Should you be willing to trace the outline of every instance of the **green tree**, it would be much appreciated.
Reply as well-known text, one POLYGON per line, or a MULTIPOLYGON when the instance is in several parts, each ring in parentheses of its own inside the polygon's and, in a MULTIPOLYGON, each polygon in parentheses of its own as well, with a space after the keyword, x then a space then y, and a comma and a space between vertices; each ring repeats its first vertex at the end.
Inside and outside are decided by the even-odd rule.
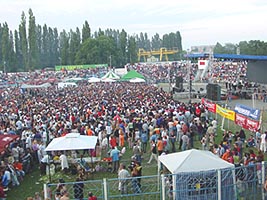
POLYGON ((75 58, 76 54, 78 51, 80 47, 81 43, 81 38, 79 29, 77 26, 76 31, 77 32, 72 32, 74 31, 70 30, 70 43, 69 54, 70 64, 74 64, 75 62, 75 58))
POLYGON ((52 49, 53 61, 51 66, 60 64, 60 60, 59 45, 59 39, 58 32, 57 28, 54 28, 53 31, 53 38, 52 49))
POLYGON ((214 48, 213 51, 215 53, 220 54, 224 54, 226 51, 224 47, 219 43, 217 41, 217 43, 214 48))
POLYGON ((9 67, 7 68, 7 72, 15 72, 16 70, 15 63, 16 63, 15 59, 14 44, 14 40, 13 33, 11 30, 9 33, 8 51, 8 57, 9 57, 8 61, 9 67))
POLYGON ((43 68, 44 66, 43 60, 43 56, 42 56, 43 54, 42 49, 43 51, 42 46, 43 45, 42 38, 42 27, 41 25, 37 25, 36 28, 36 37, 37 51, 38 57, 37 66, 40 66, 38 67, 43 68))
POLYGON ((23 64, 23 58, 21 50, 21 46, 19 45, 21 45, 18 31, 16 29, 14 33, 14 37, 15 45, 14 43, 15 49, 15 71, 20 71, 23 69, 20 69, 23 64))
POLYGON ((2 63, 1 63, 3 67, 2 66, 2 71, 6 72, 9 71, 8 67, 10 63, 10 57, 9 53, 10 49, 8 48, 10 48, 9 33, 9 28, 7 23, 6 22, 3 24, 2 31, 1 43, 2 55, 2 63))
POLYGON ((29 57, 28 64, 29 70, 33 70, 38 67, 37 66, 39 57, 38 54, 37 40, 36 33, 36 29, 35 16, 33 14, 32 9, 29 9, 29 27, 28 31, 29 51, 29 57))
POLYGON ((22 12, 21 18, 21 22, 19 26, 19 33, 20 41, 21 45, 20 46, 22 54, 23 60, 23 66, 22 64, 23 71, 27 71, 28 67, 27 69, 28 57, 28 44, 26 30, 26 17, 24 12, 22 12))
POLYGON ((91 37, 91 30, 87 20, 86 20, 83 26, 82 31, 82 43, 86 41, 87 39, 91 37))
POLYGON ((174 47, 177 47, 180 53, 181 51, 182 53, 183 48, 182 50, 182 39, 181 35, 179 31, 177 31, 176 34, 176 42, 174 47))
POLYGON ((49 62, 49 41, 48 28, 46 24, 44 24, 42 28, 42 38, 41 53, 41 57, 42 65, 43 67, 47 67, 49 62))
MULTIPOLYGON (((103 35, 96 38, 91 38, 87 39, 84 43, 83 42, 80 49, 77 53, 75 62, 78 64, 94 64, 99 63, 97 64, 104 63, 109 63, 110 55, 114 56, 115 59, 117 55, 114 55, 116 47, 114 40, 113 40, 109 37, 103 35)), ((111 62, 115 62, 117 60, 115 60, 111 62)))
POLYGON ((69 37, 65 30, 63 30, 60 34, 60 39, 59 43, 60 49, 60 64, 64 65, 68 65, 69 63, 69 37))
POLYGON ((137 62, 137 51, 136 38, 133 36, 129 36, 128 41, 128 61, 126 62, 130 63, 134 63, 137 62))
POLYGON ((128 50, 127 47, 127 34, 125 30, 123 28, 119 35, 119 51, 121 55, 120 58, 120 62, 119 60, 120 65, 122 65, 126 63, 127 61, 127 56, 126 54, 128 50))
POLYGON ((2 40, 3 28, 1 22, 0 25, 0 67, 3 63, 2 56, 2 40))
POLYGON ((151 49, 154 50, 159 50, 161 46, 161 44, 162 42, 158 33, 156 33, 153 37, 152 35, 151 45, 151 49))

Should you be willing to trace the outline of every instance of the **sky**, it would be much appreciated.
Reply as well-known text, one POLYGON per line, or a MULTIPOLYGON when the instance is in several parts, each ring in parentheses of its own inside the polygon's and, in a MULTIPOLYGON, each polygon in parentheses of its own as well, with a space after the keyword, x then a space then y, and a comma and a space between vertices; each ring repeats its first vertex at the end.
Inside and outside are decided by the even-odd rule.
POLYGON ((258 40, 267 42, 267 25, 266 21, 267 17, 267 0, 261 0, 170 0, 166 1, 162 0, 153 0, 149 1, 141 0, 73 0, 0 0, 0 23, 7 22, 11 30, 18 29, 20 23, 22 10, 24 11, 28 21, 28 10, 31 8, 36 19, 36 24, 45 25, 53 28, 57 27, 59 31, 64 29, 68 31, 77 27, 81 29, 86 19, 87 20, 93 33, 100 28, 104 30, 108 28, 119 30, 123 29, 130 35, 144 33, 148 33, 149 38, 158 33, 162 39, 163 34, 180 31, 182 38, 182 45, 184 50, 189 49, 193 46, 204 45, 214 45, 218 42, 222 44, 229 43, 237 44, 241 41, 258 40))

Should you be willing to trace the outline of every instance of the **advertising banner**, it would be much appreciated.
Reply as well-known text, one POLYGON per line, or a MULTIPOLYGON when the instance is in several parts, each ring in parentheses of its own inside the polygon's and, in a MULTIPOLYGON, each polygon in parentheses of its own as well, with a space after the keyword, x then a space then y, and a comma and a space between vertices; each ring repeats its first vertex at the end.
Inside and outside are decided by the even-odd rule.
POLYGON ((236 116, 235 123, 243 128, 251 131, 256 132, 259 127, 259 122, 251 119, 239 114, 236 114, 236 116))
POLYGON ((93 64, 89 65, 65 65, 55 66, 55 71, 59 71, 63 69, 67 70, 71 70, 84 69, 89 69, 101 67, 106 67, 109 65, 105 64, 93 64))
POLYGON ((257 121, 247 118, 247 129, 251 131, 256 132, 259 128, 260 126, 259 121, 257 121))
POLYGON ((259 120, 260 116, 260 111, 259 109, 255 109, 241 104, 236 104, 235 108, 234 109, 235 112, 239 114, 241 114, 245 116, 255 120, 259 120))
POLYGON ((202 98, 202 103, 208 110, 209 111, 213 113, 216 113, 216 104, 207 100, 208 99, 202 98))
POLYGON ((216 113, 222 116, 223 117, 233 121, 235 121, 235 112, 233 111, 222 107, 217 104, 216 107, 216 113))

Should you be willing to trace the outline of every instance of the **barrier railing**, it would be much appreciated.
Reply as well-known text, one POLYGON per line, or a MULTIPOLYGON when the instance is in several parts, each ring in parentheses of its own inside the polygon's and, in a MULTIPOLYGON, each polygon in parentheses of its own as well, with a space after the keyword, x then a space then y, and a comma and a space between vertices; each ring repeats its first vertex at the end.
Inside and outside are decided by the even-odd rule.
MULTIPOLYGON (((68 192, 70 199, 77 199, 77 197, 81 198, 81 193, 83 199, 87 199, 89 190, 97 196, 98 199, 113 200, 112 199, 138 200, 139 199, 150 200, 184 199, 205 200, 212 199, 217 200, 256 199, 265 199, 266 192, 263 187, 265 181, 266 167, 266 162, 245 166, 237 166, 234 168, 219 170, 173 174, 166 174, 150 176, 135 177, 131 177, 124 180, 124 190, 121 191, 119 186, 120 180, 116 178, 111 179, 95 180, 79 182, 72 182, 64 183, 64 188, 68 192)), ((54 184, 44 184, 45 198, 49 197, 53 200, 58 191, 59 183, 54 184)))

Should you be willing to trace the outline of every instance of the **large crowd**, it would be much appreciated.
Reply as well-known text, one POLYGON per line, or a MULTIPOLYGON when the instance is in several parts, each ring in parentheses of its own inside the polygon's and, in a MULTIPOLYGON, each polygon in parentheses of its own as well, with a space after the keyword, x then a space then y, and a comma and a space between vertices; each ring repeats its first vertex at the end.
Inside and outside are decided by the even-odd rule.
MULTIPOLYGON (((48 88, 22 89, 17 86, 1 88, 0 105, 0 133, 20 135, 20 139, 11 143, 9 147, 2 153, 1 158, 2 189, 7 190, 11 187, 16 187, 23 183, 23 177, 32 170, 32 166, 40 166, 41 172, 45 172, 45 164, 48 158, 45 149, 48 143, 55 138, 63 136, 75 130, 83 135, 94 135, 98 137, 97 147, 103 153, 111 158, 110 172, 118 173, 120 177, 128 176, 140 176, 144 156, 149 154, 147 164, 151 164, 160 155, 194 148, 196 142, 200 142, 204 150, 210 150, 223 159, 231 163, 248 165, 263 160, 263 155, 266 151, 266 145, 263 139, 266 133, 259 131, 247 138, 243 130, 234 134, 230 130, 225 132, 220 143, 214 142, 217 135, 217 122, 201 103, 187 103, 173 100, 171 94, 151 84, 143 83, 129 83, 125 82, 111 83, 98 83, 90 84, 82 80, 77 87, 58 88, 55 84, 48 88), (133 152, 131 166, 127 170, 125 165, 120 162, 120 156, 125 150, 133 152), (257 156, 251 148, 249 153, 243 151, 246 144, 259 150, 257 156), (127 174, 125 170, 131 171, 127 174)), ((9 75, 3 74, 1 79, 12 84, 11 80, 15 80, 19 83, 25 81, 31 82, 38 80, 61 80, 68 77, 85 77, 105 72, 101 68, 95 71, 86 70, 51 72, 43 72, 29 73, 22 75, 15 74, 9 75)), ((153 80, 157 78, 166 78, 168 74, 168 67, 138 65, 134 68, 140 72, 145 73, 147 77, 153 80)), ((70 167, 66 164, 66 152, 53 152, 50 156, 56 157, 61 160, 61 169, 65 170, 70 167)), ((81 171, 77 180, 84 180, 83 171, 81 171)), ((185 65, 183 64, 176 70, 184 72, 185 65)), ((123 183, 121 185, 121 192, 125 192, 123 183)), ((89 151, 83 154, 92 154, 95 152, 89 151)), ((138 181, 135 184, 138 192, 138 181)), ((77 157, 73 151, 71 156, 77 157)), ((67 194, 62 191, 62 196, 67 194)))

